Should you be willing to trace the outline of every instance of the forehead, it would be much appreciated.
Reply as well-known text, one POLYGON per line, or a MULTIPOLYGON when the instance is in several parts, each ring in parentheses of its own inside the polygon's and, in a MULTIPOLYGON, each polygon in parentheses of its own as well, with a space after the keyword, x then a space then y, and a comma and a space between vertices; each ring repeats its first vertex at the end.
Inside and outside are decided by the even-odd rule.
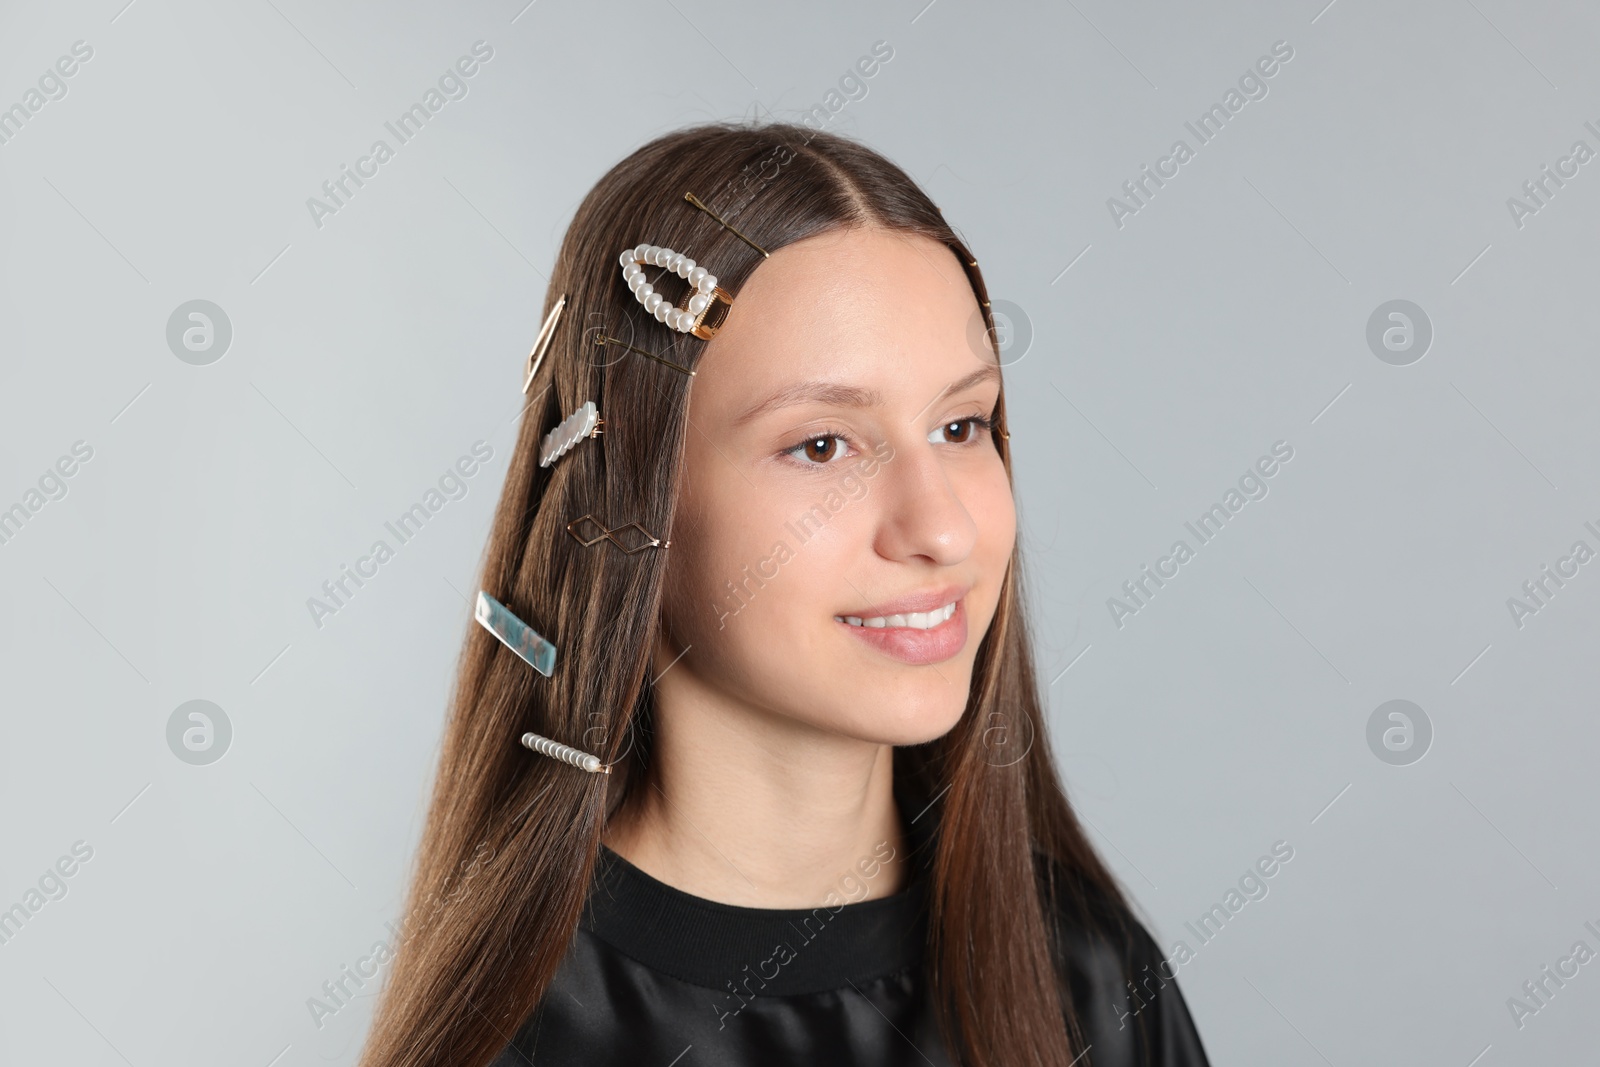
POLYGON ((701 359, 694 392, 706 400, 733 403, 751 392, 768 391, 800 378, 832 378, 871 386, 904 380, 922 389, 924 378, 942 385, 979 367, 983 325, 976 297, 953 250, 932 239, 873 227, 834 231, 782 247, 761 263, 741 288, 727 318, 701 359))

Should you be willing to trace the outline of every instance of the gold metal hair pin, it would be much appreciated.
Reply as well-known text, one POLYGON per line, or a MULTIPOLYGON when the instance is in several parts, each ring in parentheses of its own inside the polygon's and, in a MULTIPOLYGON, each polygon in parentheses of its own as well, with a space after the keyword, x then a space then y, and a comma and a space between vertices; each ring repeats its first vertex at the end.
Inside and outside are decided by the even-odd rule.
POLYGON ((602 346, 608 344, 618 345, 690 376, 696 375, 695 371, 654 354, 626 343, 618 339, 609 337, 601 333, 596 336, 595 345, 602 346))
POLYGON ((604 540, 609 540, 626 554, 634 554, 648 548, 656 547, 664 549, 670 547, 671 540, 663 541, 649 533, 641 523, 633 522, 609 530, 594 514, 585 514, 569 523, 566 528, 570 535, 586 547, 590 547, 604 540), (631 547, 616 535, 620 532, 636 528, 645 540, 641 543, 631 547), (593 537, 587 539, 574 528, 587 521, 600 531, 593 537))
POLYGON ((702 202, 691 192, 685 192, 685 199, 692 204, 709 215, 745 243, 765 257, 771 255, 764 249, 755 243, 718 215, 702 202))
POLYGON ((527 393, 548 349, 568 298, 564 293, 554 306, 545 321, 527 360, 522 392, 527 393))

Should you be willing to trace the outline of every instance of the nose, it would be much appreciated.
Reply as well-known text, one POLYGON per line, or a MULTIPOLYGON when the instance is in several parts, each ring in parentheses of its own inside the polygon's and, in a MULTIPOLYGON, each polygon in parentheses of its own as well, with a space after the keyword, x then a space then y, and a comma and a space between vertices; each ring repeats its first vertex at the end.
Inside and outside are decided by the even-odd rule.
POLYGON ((913 561, 949 566, 961 563, 969 556, 977 542, 978 527, 962 499, 957 482, 953 482, 945 465, 927 444, 905 443, 885 462, 877 477, 881 491, 875 547, 880 556, 895 561, 913 561))

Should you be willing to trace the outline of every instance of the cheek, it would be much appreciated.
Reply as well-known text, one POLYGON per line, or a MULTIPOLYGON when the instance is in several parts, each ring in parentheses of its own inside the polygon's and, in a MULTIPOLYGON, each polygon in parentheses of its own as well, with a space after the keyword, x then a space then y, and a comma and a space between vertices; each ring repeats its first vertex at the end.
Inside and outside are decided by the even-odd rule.
POLYGON ((996 555, 1003 559, 1009 559, 1014 545, 1016 533, 1016 508, 1011 486, 1002 461, 996 454, 991 468, 972 484, 967 495, 969 511, 979 522, 978 549, 988 557, 996 555))
POLYGON ((1014 549, 1017 529, 1015 502, 1003 464, 997 455, 994 462, 994 470, 973 484, 966 495, 969 511, 978 521, 978 535, 973 554, 986 595, 982 606, 985 614, 982 621, 986 629, 998 602, 1001 586, 1014 549))
POLYGON ((680 524, 685 534, 671 548, 675 555, 669 571, 667 617, 681 643, 692 643, 717 656, 742 656, 779 641, 786 622, 793 620, 797 601, 805 595, 805 586, 796 573, 811 550, 802 547, 790 525, 794 508, 785 500, 772 500, 753 495, 741 479, 719 495, 716 489, 705 484, 689 510, 695 519, 680 524))

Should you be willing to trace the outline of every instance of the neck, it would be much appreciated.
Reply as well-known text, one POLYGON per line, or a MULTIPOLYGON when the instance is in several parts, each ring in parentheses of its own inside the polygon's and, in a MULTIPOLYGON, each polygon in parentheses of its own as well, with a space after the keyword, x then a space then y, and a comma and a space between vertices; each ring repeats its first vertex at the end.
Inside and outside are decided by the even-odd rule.
POLYGON ((652 877, 693 896, 742 907, 805 908, 886 897, 905 888, 907 848, 893 794, 893 746, 828 734, 784 718, 697 698, 658 701, 650 767, 605 832, 604 844, 652 877))

